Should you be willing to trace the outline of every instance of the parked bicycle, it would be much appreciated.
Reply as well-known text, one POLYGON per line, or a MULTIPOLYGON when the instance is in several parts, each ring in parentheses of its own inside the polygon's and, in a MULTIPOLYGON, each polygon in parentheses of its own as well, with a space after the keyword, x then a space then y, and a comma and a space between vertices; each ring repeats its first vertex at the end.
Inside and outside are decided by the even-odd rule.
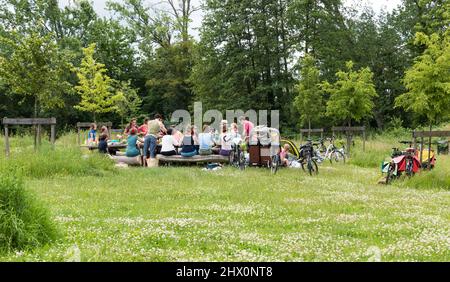
POLYGON ((235 144, 232 145, 233 149, 230 155, 230 164, 235 167, 241 170, 245 170, 246 166, 247 166, 247 162, 245 154, 246 152, 246 143, 241 141, 239 143, 235 144))
POLYGON ((401 141, 398 143, 405 144, 409 144, 409 147, 404 151, 399 150, 399 148, 393 148, 392 156, 392 161, 383 163, 382 172, 386 173, 386 177, 385 182, 387 184, 391 183, 393 180, 398 178, 404 174, 408 177, 412 177, 420 170, 421 166, 420 161, 417 156, 417 150, 414 148, 412 148, 412 142, 408 141, 401 141))
POLYGON ((317 148, 315 151, 319 163, 321 163, 327 159, 332 163, 333 163, 333 161, 338 164, 345 164, 346 160, 345 150, 345 146, 340 149, 336 147, 334 141, 334 137, 325 139, 331 143, 327 146, 325 146, 324 141, 325 140, 320 138, 319 143, 313 144, 317 146, 317 148))
POLYGON ((313 175, 317 175, 318 173, 317 157, 315 154, 313 145, 312 140, 307 140, 306 144, 300 147, 300 156, 299 161, 302 167, 303 171, 308 172, 311 176, 313 175))

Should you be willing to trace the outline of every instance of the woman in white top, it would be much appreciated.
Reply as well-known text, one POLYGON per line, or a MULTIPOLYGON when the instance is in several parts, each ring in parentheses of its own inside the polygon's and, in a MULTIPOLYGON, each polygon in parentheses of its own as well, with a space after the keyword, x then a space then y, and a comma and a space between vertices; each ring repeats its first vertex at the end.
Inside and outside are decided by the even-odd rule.
POLYGON ((232 146, 233 142, 231 134, 228 133, 228 129, 226 124, 223 124, 222 127, 222 133, 220 136, 221 149, 219 154, 223 156, 229 156, 232 150, 232 146))
POLYGON ((177 150, 176 152, 175 146, 179 146, 178 142, 177 142, 172 134, 173 134, 173 129, 171 128, 167 130, 167 135, 166 135, 163 137, 161 142, 162 146, 161 150, 161 154, 165 156, 170 156, 177 155, 177 150))

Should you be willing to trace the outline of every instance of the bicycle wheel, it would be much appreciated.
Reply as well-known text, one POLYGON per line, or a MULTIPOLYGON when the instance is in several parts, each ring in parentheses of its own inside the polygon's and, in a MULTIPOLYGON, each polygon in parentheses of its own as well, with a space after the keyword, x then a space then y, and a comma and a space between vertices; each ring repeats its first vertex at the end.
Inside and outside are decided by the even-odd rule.
POLYGON ((271 157, 271 166, 270 164, 271 172, 272 174, 276 174, 278 170, 279 166, 279 156, 277 155, 275 155, 271 157))
POLYGON ((309 160, 308 158, 307 167, 308 171, 310 175, 310 176, 317 175, 318 173, 318 166, 316 162, 316 161, 311 158, 309 160))
POLYGON ((411 177, 414 176, 413 167, 413 160, 409 158, 406 161, 406 171, 405 169, 406 175, 407 177, 411 177))
POLYGON ((394 173, 395 171, 395 165, 389 164, 389 166, 385 182, 386 185, 391 184, 395 177, 394 173))
POLYGON ((346 160, 345 155, 340 151, 333 151, 330 156, 330 163, 333 163, 333 160, 336 163, 341 164, 345 164, 346 160))
POLYGON ((245 170, 246 165, 246 161, 244 152, 243 152, 240 150, 239 149, 238 156, 238 168, 241 170, 245 170))
POLYGON ((236 163, 235 150, 234 150, 230 152, 229 157, 229 162, 231 166, 236 166, 236 163))

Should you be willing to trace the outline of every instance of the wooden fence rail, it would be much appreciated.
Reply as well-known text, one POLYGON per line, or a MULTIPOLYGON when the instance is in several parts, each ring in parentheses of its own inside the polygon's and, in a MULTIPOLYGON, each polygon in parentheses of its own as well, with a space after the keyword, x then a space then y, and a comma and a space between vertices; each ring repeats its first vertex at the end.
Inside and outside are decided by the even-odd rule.
POLYGON ((55 145, 56 135, 56 125, 57 123, 56 118, 3 118, 2 122, 4 126, 5 134, 5 152, 7 157, 11 156, 10 155, 9 130, 9 126, 22 125, 30 125, 34 126, 35 131, 34 146, 34 150, 36 151, 38 145, 41 145, 41 128, 43 125, 50 126, 51 128, 50 142, 51 142, 53 149, 55 145))

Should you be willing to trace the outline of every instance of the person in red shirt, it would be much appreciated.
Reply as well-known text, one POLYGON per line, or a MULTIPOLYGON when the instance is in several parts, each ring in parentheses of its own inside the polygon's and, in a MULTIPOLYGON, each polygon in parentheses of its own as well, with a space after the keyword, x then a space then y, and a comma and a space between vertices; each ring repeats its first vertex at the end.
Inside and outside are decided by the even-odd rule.
POLYGON ((139 136, 143 136, 145 137, 147 135, 148 131, 148 124, 149 118, 145 118, 143 125, 141 125, 138 129, 138 134, 139 136))
POLYGON ((250 121, 249 117, 241 117, 240 120, 240 122, 243 127, 243 133, 242 135, 245 142, 248 142, 250 138, 250 134, 252 131, 254 127, 254 124, 250 121))

